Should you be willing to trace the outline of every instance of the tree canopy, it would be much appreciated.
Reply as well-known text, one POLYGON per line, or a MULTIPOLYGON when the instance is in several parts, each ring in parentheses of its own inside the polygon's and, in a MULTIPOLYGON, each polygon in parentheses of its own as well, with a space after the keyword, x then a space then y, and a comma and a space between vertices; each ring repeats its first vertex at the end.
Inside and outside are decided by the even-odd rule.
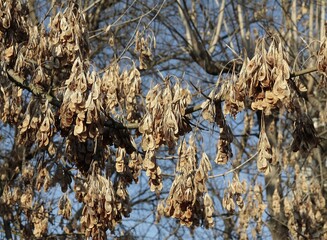
POLYGON ((53 0, 0 0, 0 238, 11 239, 137 239, 141 238, 172 239, 200 238, 219 239, 327 239, 327 126, 327 30, 325 1, 276 0, 272 1, 234 0, 160 0, 156 1, 144 0, 73 0, 65 2, 53 0))

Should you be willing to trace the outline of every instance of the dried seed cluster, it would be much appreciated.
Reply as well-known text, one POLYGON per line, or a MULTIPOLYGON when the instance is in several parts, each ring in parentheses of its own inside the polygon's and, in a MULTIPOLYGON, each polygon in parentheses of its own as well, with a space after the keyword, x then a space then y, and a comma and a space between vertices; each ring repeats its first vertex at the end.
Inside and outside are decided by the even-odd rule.
MULTIPOLYGON (((318 71, 322 72, 323 74, 327 75, 327 33, 326 35, 323 39, 321 43, 320 48, 318 52, 317 63, 317 67, 318 71)), ((327 32, 327 27, 326 30, 327 32)), ((326 28, 326 25, 325 26, 326 28)))
POLYGON ((290 91, 287 80, 290 78, 290 72, 286 57, 282 47, 282 43, 277 41, 277 39, 273 39, 267 51, 265 44, 265 39, 261 39, 257 42, 255 54, 251 60, 245 60, 239 75, 238 79, 231 88, 230 91, 229 97, 227 97, 226 111, 233 114, 242 110, 249 100, 253 110, 262 110, 268 115, 271 111, 271 110, 288 104, 290 95, 290 91))
POLYGON ((86 237, 91 237, 94 239, 105 239, 106 230, 109 229, 113 231, 118 222, 120 222, 123 216, 127 217, 132 209, 128 206, 129 198, 124 181, 120 180, 115 191, 115 189, 111 181, 97 173, 93 172, 88 178, 88 182, 82 186, 77 183, 74 188, 77 198, 85 204, 82 213, 81 224, 82 228, 85 232, 86 237))
POLYGON ((191 94, 189 90, 181 87, 178 81, 173 88, 170 85, 170 80, 166 78, 165 86, 157 85, 152 88, 148 93, 146 97, 146 112, 140 124, 139 129, 143 136, 142 141, 142 147, 144 151, 155 150, 164 144, 168 146, 169 150, 173 150, 175 146, 179 136, 183 135, 191 129, 185 117, 185 111, 191 100, 191 94))
POLYGON ((167 145, 170 151, 173 151, 177 141, 180 135, 183 135, 191 129, 188 120, 185 116, 185 112, 186 108, 191 101, 191 95, 189 89, 182 89, 178 81, 173 88, 170 85, 170 80, 166 79, 164 87, 159 85, 157 85, 149 91, 146 97, 146 112, 139 126, 139 131, 142 135, 142 148, 146 153, 143 166, 147 173, 151 190, 161 190, 162 186, 161 179, 161 171, 155 160, 155 150, 159 148, 163 144, 167 145))
POLYGON ((155 49, 156 41, 155 43, 155 38, 151 38, 150 36, 144 37, 138 30, 135 37, 135 52, 139 54, 139 62, 140 66, 139 67, 141 70, 146 69, 150 66, 152 59, 151 44, 155 49))
POLYGON ((71 216, 72 206, 70 200, 67 195, 68 194, 63 194, 60 199, 58 203, 58 215, 62 215, 65 219, 69 219, 71 216))
POLYGON ((63 67, 72 65, 78 57, 87 56, 89 48, 87 26, 84 15, 82 14, 77 5, 72 4, 70 8, 69 6, 63 13, 59 12, 50 22, 49 44, 49 48, 52 54, 56 67, 63 67))
POLYGON ((49 153, 53 155, 55 152, 55 147, 52 141, 52 137, 56 131, 54 115, 51 109, 48 105, 50 104, 46 101, 39 110, 39 104, 43 104, 36 99, 32 98, 28 105, 27 109, 24 115, 24 119, 18 128, 20 129, 19 136, 19 143, 29 145, 36 141, 40 148, 47 147, 49 153))
POLYGON ((77 58, 74 63, 70 77, 65 83, 67 87, 63 98, 63 102, 60 108, 60 120, 61 128, 69 130, 73 125, 74 127, 73 135, 81 142, 85 142, 87 138, 94 139, 98 137, 102 127, 100 116, 100 108, 101 104, 99 98, 100 91, 99 87, 100 83, 95 74, 88 75, 84 70, 84 66, 81 59, 77 58))
POLYGON ((36 188, 39 192, 43 186, 44 190, 44 191, 48 191, 51 182, 49 173, 46 167, 43 167, 38 169, 38 172, 36 180, 36 188))
POLYGON ((295 191, 284 198, 284 206, 285 216, 287 220, 287 225, 293 237, 294 236, 301 237, 298 233, 298 229, 301 229, 301 233, 308 239, 312 239, 316 237, 316 229, 323 229, 325 222, 322 214, 326 207, 326 203, 320 183, 317 179, 308 179, 305 172, 301 171, 298 165, 295 168, 297 172, 296 174, 295 191))
POLYGON ((217 144, 217 152, 215 160, 216 164, 226 164, 227 162, 232 156, 231 144, 233 140, 233 135, 231 130, 227 123, 226 123, 221 104, 221 94, 215 94, 215 90, 210 92, 209 99, 203 102, 201 106, 203 110, 202 113, 203 118, 208 121, 217 123, 220 128, 220 133, 219 138, 217 144))
POLYGON ((146 174, 149 178, 148 182, 151 191, 156 191, 156 193, 159 193, 162 189, 163 186, 162 181, 161 168, 157 165, 156 161, 155 152, 154 150, 148 150, 144 158, 143 164, 143 168, 146 172, 146 174))
POLYGON ((201 222, 206 227, 211 227, 214 225, 213 216, 214 211, 213 202, 207 191, 206 182, 208 178, 208 173, 211 169, 211 165, 208 157, 204 152, 203 154, 198 168, 197 169, 196 148, 193 137, 191 136, 188 148, 184 140, 179 147, 179 160, 176 169, 176 176, 173 182, 168 196, 165 202, 165 207, 163 203, 159 204, 157 213, 159 220, 161 215, 178 219, 182 225, 191 226, 199 226, 201 222))
POLYGON ((141 173, 142 166, 142 162, 143 160, 141 154, 136 152, 132 152, 134 153, 130 154, 130 161, 129 159, 128 166, 130 171, 132 175, 132 177, 136 184, 138 181, 138 179, 141 173))
POLYGON ((243 180, 241 183, 237 174, 236 175, 235 173, 231 184, 230 182, 225 190, 223 201, 223 206, 226 210, 230 212, 234 212, 236 208, 236 204, 242 211, 244 207, 244 203, 242 195, 246 193, 246 182, 243 180))
POLYGON ((249 226, 250 220, 254 220, 256 224, 256 226, 251 230, 252 236, 255 240, 257 237, 261 232, 263 221, 262 216, 266 208, 266 206, 264 203, 263 198, 262 189, 261 185, 255 185, 253 188, 251 187, 247 196, 245 200, 245 204, 243 208, 241 209, 239 219, 237 230, 238 233, 240 237, 240 239, 244 240, 248 239, 247 235, 247 231, 249 226))
POLYGON ((260 133, 258 147, 258 154, 257 165, 258 171, 263 172, 266 176, 269 172, 270 174, 270 170, 272 162, 273 157, 272 153, 272 149, 270 144, 265 130, 262 130, 260 133))
POLYGON ((46 234, 47 234, 48 228, 49 215, 46 209, 45 209, 42 204, 41 206, 34 210, 31 217, 32 219, 32 223, 34 224, 33 233, 38 239, 46 234))
POLYGON ((226 164, 229 159, 233 156, 231 148, 231 144, 233 140, 233 135, 231 130, 229 126, 224 122, 223 128, 222 126, 220 129, 220 133, 219 138, 217 144, 217 152, 216 156, 215 161, 217 164, 226 164))
MULTIPOLYGON (((12 191, 8 185, 5 185, 3 188, 2 196, 0 198, 0 202, 1 204, 9 206, 12 205, 19 203, 20 200, 21 202, 21 198, 22 194, 19 188, 18 187, 14 187, 12 191)), ((0 211, 1 213, 6 211, 5 210, 1 208, 0 211)))
POLYGON ((107 114, 112 114, 118 117, 125 116, 126 120, 130 122, 134 122, 140 120, 140 114, 142 113, 142 109, 137 108, 139 101, 138 99, 141 93, 141 80, 140 73, 136 67, 134 66, 128 70, 124 70, 121 74, 119 66, 117 62, 113 62, 108 69, 104 73, 100 88, 104 102, 103 106, 107 114))

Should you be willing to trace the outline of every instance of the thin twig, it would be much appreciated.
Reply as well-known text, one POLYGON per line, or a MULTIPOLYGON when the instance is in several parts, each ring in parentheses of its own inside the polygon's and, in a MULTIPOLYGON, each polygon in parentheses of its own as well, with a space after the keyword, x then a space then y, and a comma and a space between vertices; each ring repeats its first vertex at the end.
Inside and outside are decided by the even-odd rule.
POLYGON ((295 72, 294 72, 290 74, 290 78, 292 78, 302 75, 308 74, 314 72, 318 71, 317 70, 317 67, 312 67, 310 68, 305 69, 295 72))
POLYGON ((216 175, 212 175, 208 177, 209 179, 214 178, 225 176, 228 174, 233 172, 237 170, 245 165, 249 162, 255 157, 257 156, 258 152, 255 153, 255 154, 248 159, 238 166, 224 173, 216 175))
POLYGON ((94 2, 87 7, 83 10, 83 13, 86 13, 88 11, 101 1, 102 0, 98 0, 94 2))

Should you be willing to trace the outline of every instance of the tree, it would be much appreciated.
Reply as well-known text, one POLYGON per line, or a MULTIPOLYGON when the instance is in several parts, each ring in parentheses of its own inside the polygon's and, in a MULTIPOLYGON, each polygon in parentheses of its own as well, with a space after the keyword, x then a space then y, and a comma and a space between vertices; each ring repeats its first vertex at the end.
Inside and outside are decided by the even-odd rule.
POLYGON ((203 237, 231 239, 264 238, 318 239, 327 237, 326 186, 326 106, 327 42, 325 26, 325 1, 311 1, 300 3, 293 1, 258 2, 249 0, 229 1, 168 0, 158 1, 70 1, 62 4, 56 1, 40 1, 0 0, 1 69, 0 82, 0 166, 0 222, 2 238, 83 239, 88 236, 98 240, 112 237, 127 239, 152 237, 161 238, 203 237))

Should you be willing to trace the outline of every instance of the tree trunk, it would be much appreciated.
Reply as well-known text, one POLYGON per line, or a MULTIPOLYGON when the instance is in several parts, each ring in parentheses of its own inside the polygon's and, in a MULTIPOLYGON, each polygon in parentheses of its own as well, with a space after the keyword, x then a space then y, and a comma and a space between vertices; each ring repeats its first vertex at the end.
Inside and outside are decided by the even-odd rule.
MULTIPOLYGON (((278 192, 280 199, 283 199, 281 186, 280 185, 280 168, 277 162, 276 166, 272 164, 270 173, 265 176, 265 181, 267 201, 267 208, 270 215, 270 219, 268 221, 268 227, 271 233, 272 239, 277 240, 284 239, 288 239, 288 227, 284 224, 285 218, 283 212, 283 201, 280 201, 281 209, 279 214, 275 215, 273 211, 273 195, 276 188, 278 192)), ((275 115, 265 116, 265 127, 268 139, 271 145, 272 149, 276 149, 272 153, 278 151, 277 146, 277 123, 278 119, 275 115)))

